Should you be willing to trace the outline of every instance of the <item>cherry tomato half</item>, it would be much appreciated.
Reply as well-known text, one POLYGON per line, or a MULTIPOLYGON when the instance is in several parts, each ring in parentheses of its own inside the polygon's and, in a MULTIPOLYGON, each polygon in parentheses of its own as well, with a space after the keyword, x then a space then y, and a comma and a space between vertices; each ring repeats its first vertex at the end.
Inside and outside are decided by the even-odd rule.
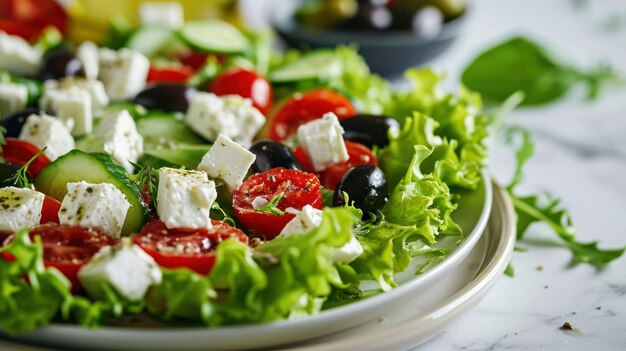
POLYGON ((157 66, 151 65, 148 74, 146 81, 149 83, 160 82, 177 82, 184 83, 193 75, 194 71, 193 69, 187 66, 180 65, 176 66, 175 65, 169 66, 157 66))
MULTIPOLYGON (((341 179, 346 172, 353 167, 367 164, 377 166, 378 162, 371 150, 366 146, 359 143, 348 141, 344 141, 350 158, 347 161, 333 165, 323 171, 318 173, 322 186, 327 189, 334 190, 341 179)), ((294 154, 300 163, 304 171, 310 172, 314 172, 313 166, 301 147, 297 147, 294 151, 294 154)))
MULTIPOLYGON (((29 235, 33 240, 36 236, 40 236, 43 246, 43 251, 44 266, 56 268, 69 279, 72 285, 72 292, 78 292, 82 288, 77 275, 79 270, 104 246, 112 246, 116 244, 117 240, 94 229, 76 226, 62 225, 54 223, 49 223, 40 225, 31 229, 29 235)), ((14 239, 12 235, 5 240, 4 246, 14 239)))
POLYGON ((0 0, 0 31, 6 31, 7 33, 20 36, 29 41, 37 39, 41 33, 46 27, 51 26, 56 27, 61 33, 65 33, 68 21, 68 17, 64 9, 57 0, 0 0))
POLYGON ((322 198, 320 184, 318 178, 313 174, 297 170, 281 168, 274 168, 267 171, 250 176, 233 194, 233 208, 238 219, 248 228, 265 239, 270 240, 277 236, 287 223, 293 218, 294 214, 285 212, 281 215, 257 211, 252 204, 255 199, 260 197, 269 202, 278 196, 282 195, 276 207, 283 211, 289 208, 300 210, 307 204, 319 209, 322 209, 322 198))
POLYGON ((232 67, 225 70, 218 75, 211 84, 210 91, 215 94, 220 96, 227 95, 238 95, 252 100, 254 106, 265 115, 269 113, 272 107, 273 99, 273 92, 272 87, 266 78, 262 76, 257 72, 237 67, 232 67))
POLYGON ((215 57, 218 63, 223 63, 226 59, 226 57, 219 55, 207 53, 203 53, 190 50, 179 52, 174 55, 174 56, 179 62, 186 66, 191 67, 195 71, 202 67, 207 61, 209 57, 215 57))
POLYGON ((249 239, 242 231, 221 221, 212 220, 213 227, 209 229, 168 229, 162 221, 152 221, 145 225, 139 235, 135 236, 134 242, 138 245, 160 265, 167 268, 188 268, 197 273, 205 275, 209 273, 214 265, 216 257, 215 248, 221 241, 232 238, 247 244, 249 239))
MULTIPOLYGON (((13 138, 6 138, 5 143, 2 147, 2 155, 6 163, 12 163, 21 166, 25 164, 41 150, 36 146, 27 142, 13 138)), ((51 161, 43 154, 41 154, 31 163, 27 170, 29 176, 34 179, 51 161)))
POLYGON ((53 223, 59 223, 58 213, 62 204, 57 200, 53 198, 46 195, 43 202, 42 211, 42 215, 40 220, 40 224, 53 223))
POLYGON ((324 114, 330 112, 334 112, 337 116, 339 120, 352 116, 356 113, 355 109, 349 99, 342 95, 334 91, 327 89, 317 89, 304 93, 297 93, 287 101, 283 103, 270 122, 269 131, 269 138, 278 141, 282 141, 294 135, 297 131, 298 126, 314 119, 320 118, 324 114))

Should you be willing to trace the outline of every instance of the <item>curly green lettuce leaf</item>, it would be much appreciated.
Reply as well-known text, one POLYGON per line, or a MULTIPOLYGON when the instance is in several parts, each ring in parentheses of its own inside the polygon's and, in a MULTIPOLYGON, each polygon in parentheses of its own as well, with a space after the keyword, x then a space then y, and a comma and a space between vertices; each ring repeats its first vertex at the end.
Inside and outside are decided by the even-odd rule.
POLYGON ((57 269, 46 269, 43 264, 43 248, 40 237, 36 237, 34 243, 29 237, 27 230, 21 230, 15 236, 13 241, 0 249, 0 330, 9 334, 15 334, 31 331, 39 327, 49 324, 64 303, 71 298, 70 283, 57 269))
POLYGON ((521 135, 521 143, 516 152, 516 167, 513 178, 507 189, 512 198, 517 216, 517 236, 519 240, 523 240, 525 234, 533 223, 546 223, 573 253, 572 263, 587 263, 601 267, 622 256, 626 248, 612 249, 599 249, 597 241, 586 243, 576 241, 576 233, 571 214, 565 209, 560 206, 560 200, 548 194, 521 196, 515 195, 516 188, 523 178, 523 167, 532 156, 534 152, 534 144, 530 135, 526 130, 519 128, 512 128, 509 132, 521 135))
POLYGON ((216 294, 209 280, 205 277, 187 269, 179 269, 173 270, 163 269, 162 281, 160 285, 152 286, 145 298, 147 311, 152 315, 165 320, 171 320, 177 318, 201 321, 207 325, 211 325, 214 314, 214 305, 213 298, 215 298, 216 294))
POLYGON ((267 321, 287 317, 296 312, 304 314, 311 314, 320 310, 322 306, 318 298, 326 299, 332 292, 334 288, 346 289, 350 287, 349 283, 343 281, 338 267, 331 259, 330 250, 344 245, 353 238, 352 228, 357 218, 350 210, 343 208, 326 208, 323 212, 323 218, 320 226, 309 233, 289 236, 281 236, 257 248, 257 252, 268 257, 264 265, 268 276, 268 287, 264 293, 265 305, 263 320, 267 321))

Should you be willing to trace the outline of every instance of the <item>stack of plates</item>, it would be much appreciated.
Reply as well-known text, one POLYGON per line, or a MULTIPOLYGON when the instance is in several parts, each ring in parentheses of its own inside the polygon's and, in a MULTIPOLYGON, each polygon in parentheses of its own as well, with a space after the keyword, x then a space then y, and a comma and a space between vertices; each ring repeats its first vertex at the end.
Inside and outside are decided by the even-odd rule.
MULTIPOLYGON (((256 326, 237 326, 212 329, 200 328, 107 328, 91 330, 69 325, 53 325, 19 337, 17 341, 46 346, 96 350, 200 350, 219 349, 280 348, 298 350, 358 349, 362 350, 403 349, 419 344, 441 331, 463 312, 476 305, 502 275, 511 257, 515 241, 515 218, 512 206, 507 194, 484 175, 485 180, 479 190, 464 195, 455 219, 468 235, 450 256, 429 271, 417 276, 409 271, 397 276, 398 287, 386 293, 379 294, 352 304, 328 310, 311 317, 256 326)), ((442 245, 455 245, 456 240, 452 240, 442 245)), ((414 266, 422 263, 415 259, 414 266)))

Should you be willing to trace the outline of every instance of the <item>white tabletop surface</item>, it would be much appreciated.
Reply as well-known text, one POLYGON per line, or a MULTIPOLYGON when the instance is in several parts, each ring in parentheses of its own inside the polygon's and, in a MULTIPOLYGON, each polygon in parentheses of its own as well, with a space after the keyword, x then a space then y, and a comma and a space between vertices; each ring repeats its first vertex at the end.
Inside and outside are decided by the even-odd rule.
MULTIPOLYGON (((518 244, 530 251, 515 253, 512 261, 516 274, 514 278, 504 276, 479 306, 461 318, 444 332, 416 348, 421 351, 442 350, 626 350, 626 256, 600 271, 588 265, 570 266, 571 255, 546 227, 533 226, 527 236, 528 242, 518 244), (576 328, 572 331, 560 330, 561 325, 568 321, 576 328)), ((626 139, 626 87, 606 89, 598 100, 591 102, 584 100, 585 88, 577 87, 564 99, 547 107, 517 110, 511 115, 507 122, 525 127, 533 134, 536 144, 536 153, 527 166, 522 191, 533 192, 549 191, 563 200, 563 205, 572 212, 580 241, 598 240, 606 247, 619 247, 626 244, 626 139)), ((480 0, 474 1, 461 37, 450 50, 429 65, 448 72, 447 86, 456 87, 461 72, 470 59, 487 47, 516 34, 523 34, 542 42, 551 51, 566 62, 588 69, 600 63, 608 63, 626 76, 626 0, 480 0)), ((510 148, 499 142, 492 147, 491 170, 502 183, 507 183, 514 164, 510 148)), ((253 19, 253 24, 261 25, 262 3, 271 9, 272 0, 243 0, 253 19)))
MULTIPOLYGON (((416 349, 423 350, 626 350, 626 257, 620 258, 602 271, 588 265, 569 266, 571 253, 557 245, 558 241, 548 228, 534 226, 528 236, 535 244, 520 243, 528 252, 515 253, 512 261, 516 274, 514 278, 503 277, 481 304, 442 333, 416 349), (567 331, 559 329, 568 320, 577 330, 567 331)), ((565 207, 571 210, 580 239, 586 241, 599 240, 604 247, 620 247, 626 243, 626 87, 606 89, 597 101, 584 101, 584 88, 576 89, 563 100, 547 107, 516 110, 507 121, 529 129, 536 141, 536 154, 528 164, 523 190, 530 192, 548 191, 561 198, 565 207)), ((450 81, 457 81, 462 67, 483 48, 515 34, 525 34, 542 42, 558 56, 581 67, 591 67, 599 62, 609 63, 622 74, 626 74, 626 2, 622 0, 575 1, 571 0, 481 0, 475 2, 462 37, 449 52, 432 63, 436 67, 448 71, 450 81)), ((503 183, 508 181, 513 165, 510 150, 500 143, 493 147, 490 169, 503 183)))

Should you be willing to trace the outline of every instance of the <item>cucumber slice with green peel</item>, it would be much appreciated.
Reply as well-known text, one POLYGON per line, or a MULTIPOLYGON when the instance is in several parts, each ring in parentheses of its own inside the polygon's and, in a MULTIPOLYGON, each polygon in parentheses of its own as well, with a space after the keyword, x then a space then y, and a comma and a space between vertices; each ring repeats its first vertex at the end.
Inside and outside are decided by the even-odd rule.
POLYGON ((224 54, 236 54, 241 53, 249 49, 250 45, 249 40, 242 34, 240 30, 228 23, 220 20, 211 20, 207 21, 197 21, 187 22, 179 31, 179 35, 184 42, 196 49, 203 51, 224 54))
POLYGON ((90 134, 76 140, 76 149, 87 152, 104 152, 104 138, 100 136, 94 134, 90 134))
POLYGON ((297 60, 276 68, 269 73, 270 80, 275 83, 286 83, 307 80, 317 80, 340 75, 342 70, 342 64, 340 59, 334 51, 328 50, 321 50, 305 54, 297 60))
POLYGON ((179 168, 183 166, 187 169, 196 169, 202 158, 208 151, 212 145, 205 144, 203 145, 178 145, 173 148, 167 148, 150 150, 146 150, 137 163, 143 166, 150 166, 157 169, 161 167, 170 167, 179 168))
POLYGON ((185 123, 182 118, 179 118, 172 114, 156 114, 152 115, 148 115, 136 121, 137 130, 144 138, 144 149, 148 150, 150 149, 169 148, 173 145, 182 144, 207 144, 206 140, 191 130, 185 123))
POLYGON ((126 44, 126 47, 137 51, 148 57, 153 57, 167 49, 173 42, 178 40, 174 32, 170 28, 159 26, 143 26, 131 35, 126 44))
POLYGON ((105 183, 110 183, 123 192, 131 206, 127 213, 122 230, 122 235, 126 235, 139 232, 145 223, 147 218, 139 187, 130 179, 124 168, 113 161, 109 155, 101 153, 89 153, 78 150, 73 150, 54 161, 44 168, 34 181, 35 186, 37 190, 62 202, 67 190, 67 183, 83 181, 96 184, 105 183))

